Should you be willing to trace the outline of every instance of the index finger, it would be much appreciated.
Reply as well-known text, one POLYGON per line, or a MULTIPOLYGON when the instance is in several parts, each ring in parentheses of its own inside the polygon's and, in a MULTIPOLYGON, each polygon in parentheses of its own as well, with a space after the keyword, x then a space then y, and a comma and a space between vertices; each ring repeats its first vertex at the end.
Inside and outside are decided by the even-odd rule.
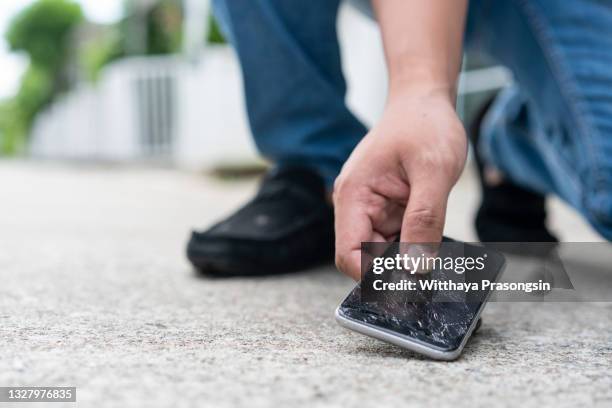
POLYGON ((339 194, 334 196, 334 201, 336 244, 336 265, 341 271, 357 281, 361 280, 361 266, 362 262, 361 245, 362 242, 385 242, 384 237, 374 231, 372 222, 367 212, 367 208, 362 199, 358 196, 357 192, 353 190, 348 192, 344 191, 339 194))

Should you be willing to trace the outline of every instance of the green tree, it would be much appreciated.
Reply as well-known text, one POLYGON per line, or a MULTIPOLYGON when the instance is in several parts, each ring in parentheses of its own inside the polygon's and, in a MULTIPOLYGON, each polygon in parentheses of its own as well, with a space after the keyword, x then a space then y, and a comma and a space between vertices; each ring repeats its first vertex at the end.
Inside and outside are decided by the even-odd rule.
POLYGON ((29 57, 31 66, 35 66, 39 70, 45 71, 54 81, 58 91, 67 86, 66 79, 62 77, 66 62, 69 55, 70 43, 70 32, 84 19, 79 5, 70 0, 38 0, 18 14, 12 21, 6 34, 6 39, 13 51, 25 52, 29 57))
POLYGON ((56 95, 68 89, 69 81, 67 70, 70 48, 70 33, 83 19, 81 7, 72 0, 38 0, 20 12, 11 22, 5 37, 12 51, 25 53, 29 58, 29 66, 22 78, 17 94, 12 100, 4 102, 0 107, 0 135, 2 139, 1 147, 5 153, 14 151, 29 130, 36 114, 51 102, 56 95))
POLYGON ((8 100, 0 103, 0 153, 13 153, 19 151, 25 143, 24 139, 27 131, 24 127, 26 122, 21 116, 22 112, 17 106, 14 100, 8 100))

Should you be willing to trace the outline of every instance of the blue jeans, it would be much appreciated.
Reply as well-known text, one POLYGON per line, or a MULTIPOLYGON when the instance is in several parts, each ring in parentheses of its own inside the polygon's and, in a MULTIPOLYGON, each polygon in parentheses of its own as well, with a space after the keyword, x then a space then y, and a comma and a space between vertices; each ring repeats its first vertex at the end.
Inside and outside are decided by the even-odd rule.
MULTIPOLYGON (((612 241, 612 2, 605 0, 471 0, 466 31, 466 48, 488 54, 513 72, 517 84, 500 93, 483 123, 480 150, 487 161, 516 183, 540 192, 557 194, 583 214, 595 229, 612 241)), ((279 166, 299 164, 313 168, 321 174, 330 187, 353 148, 368 131, 345 106, 346 85, 343 77, 335 24, 340 0, 214 0, 215 13, 237 52, 242 66, 247 108, 252 132, 260 152, 279 166)), ((371 13, 367 0, 354 0, 367 13, 371 13)))

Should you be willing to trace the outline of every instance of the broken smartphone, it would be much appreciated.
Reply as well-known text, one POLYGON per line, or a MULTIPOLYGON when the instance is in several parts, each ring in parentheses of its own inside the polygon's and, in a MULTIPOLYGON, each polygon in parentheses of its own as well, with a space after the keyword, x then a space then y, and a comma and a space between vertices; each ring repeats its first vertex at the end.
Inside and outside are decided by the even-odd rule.
MULTIPOLYGON (((436 250, 436 257, 442 259, 426 274, 404 274, 399 279, 393 271, 385 274, 371 274, 373 262, 362 265, 364 272, 361 281, 336 310, 336 318, 339 324, 349 329, 407 349, 434 359, 451 360, 458 358, 469 338, 477 326, 480 315, 490 295, 486 282, 497 282, 506 263, 502 254, 484 247, 445 239, 436 250), (459 265, 466 266, 466 259, 477 259, 469 265, 476 265, 480 259, 482 267, 468 270, 464 267, 457 271, 459 265), (411 286, 412 290, 392 290, 380 291, 373 289, 382 287, 405 288, 411 286)), ((394 259, 398 253, 404 252, 400 243, 394 243, 383 253, 385 257, 394 259)))

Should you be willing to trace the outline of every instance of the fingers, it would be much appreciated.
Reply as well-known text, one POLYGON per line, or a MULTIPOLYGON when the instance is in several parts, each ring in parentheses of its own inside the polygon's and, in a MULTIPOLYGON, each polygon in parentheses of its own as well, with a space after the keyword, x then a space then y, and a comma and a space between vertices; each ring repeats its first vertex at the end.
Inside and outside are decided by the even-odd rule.
MULTIPOLYGON (((362 253, 361 248, 361 242, 387 242, 384 236, 377 231, 381 228, 375 228, 370 213, 384 211, 385 202, 376 203, 372 201, 378 200, 385 201, 384 197, 369 192, 359 191, 364 187, 350 186, 342 186, 334 191, 336 243, 336 266, 343 272, 357 281, 361 278, 362 253)), ((447 180, 428 176, 416 177, 412 182, 408 202, 403 215, 401 231, 401 242, 416 243, 437 243, 441 241, 444 227, 446 207, 450 190, 450 184, 447 180)))
POLYGON ((335 227, 336 237, 336 266, 345 274, 357 281, 361 280, 361 242, 385 242, 384 238, 379 234, 375 233, 372 224, 371 220, 367 212, 367 207, 362 197, 360 197, 359 187, 347 186, 336 186, 334 193, 335 227))
POLYGON ((401 242, 418 243, 437 243, 441 241, 444 227, 447 202, 451 187, 447 180, 437 177, 433 177, 426 175, 411 180, 411 188, 410 195, 404 215, 402 223, 401 236, 401 242))
POLYGON ((361 279, 361 264, 368 261, 363 256, 361 242, 387 242, 388 235, 398 230, 401 222, 401 242, 416 243, 439 243, 442 238, 446 208, 452 182, 444 177, 444 173, 423 173, 411 178, 407 204, 405 210, 387 197, 374 191, 361 183, 341 182, 336 185, 334 196, 336 243, 336 266, 343 272, 357 281, 361 279), (403 212, 403 218, 399 217, 403 212))

